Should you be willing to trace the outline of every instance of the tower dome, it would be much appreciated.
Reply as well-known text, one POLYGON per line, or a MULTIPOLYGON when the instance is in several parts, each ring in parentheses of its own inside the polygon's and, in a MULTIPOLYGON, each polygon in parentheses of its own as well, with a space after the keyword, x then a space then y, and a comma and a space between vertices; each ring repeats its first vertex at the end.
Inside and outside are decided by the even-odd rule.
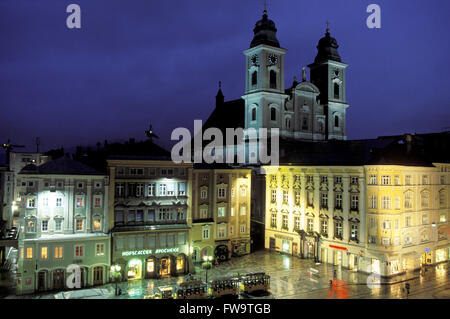
POLYGON ((280 45, 276 37, 277 30, 275 24, 272 20, 268 19, 267 11, 265 9, 261 20, 257 21, 253 30, 254 34, 254 37, 251 43, 250 48, 252 48, 261 44, 264 44, 279 48, 280 45))
POLYGON ((339 47, 335 38, 331 37, 329 27, 328 29, 327 27, 326 32, 324 37, 320 39, 317 47, 318 51, 318 53, 315 59, 316 64, 317 63, 322 62, 327 60, 331 60, 339 62, 341 62, 341 58, 337 50, 339 47))

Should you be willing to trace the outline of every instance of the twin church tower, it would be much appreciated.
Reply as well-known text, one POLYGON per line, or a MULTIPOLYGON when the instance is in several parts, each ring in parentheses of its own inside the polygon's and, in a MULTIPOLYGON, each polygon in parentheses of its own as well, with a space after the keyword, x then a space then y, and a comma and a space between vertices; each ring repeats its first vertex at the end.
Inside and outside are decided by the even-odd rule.
POLYGON ((346 100, 346 83, 345 70, 348 65, 342 62, 338 52, 337 40, 330 36, 330 31, 327 27, 325 35, 319 42, 317 47, 318 53, 313 63, 308 66, 310 70, 310 82, 306 78, 306 70, 303 69, 301 82, 294 81, 290 88, 285 89, 284 56, 288 50, 281 48, 276 36, 277 29, 274 22, 268 18, 267 12, 265 9, 262 19, 257 22, 254 29, 254 36, 249 49, 244 51, 246 59, 246 86, 245 93, 242 97, 245 102, 245 128, 280 128, 280 138, 305 141, 346 140, 345 122, 347 105, 346 100))

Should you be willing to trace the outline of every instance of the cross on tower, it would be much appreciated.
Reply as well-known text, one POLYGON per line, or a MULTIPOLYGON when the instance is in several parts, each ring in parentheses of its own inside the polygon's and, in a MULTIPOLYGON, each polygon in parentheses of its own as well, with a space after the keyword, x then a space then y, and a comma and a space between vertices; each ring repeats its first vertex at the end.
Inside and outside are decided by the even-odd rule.
POLYGON ((267 6, 269 5, 265 0, 264 2, 264 11, 267 12, 267 6))
POLYGON ((329 32, 329 25, 330 25, 329 21, 326 21, 327 28, 327 32, 329 32))

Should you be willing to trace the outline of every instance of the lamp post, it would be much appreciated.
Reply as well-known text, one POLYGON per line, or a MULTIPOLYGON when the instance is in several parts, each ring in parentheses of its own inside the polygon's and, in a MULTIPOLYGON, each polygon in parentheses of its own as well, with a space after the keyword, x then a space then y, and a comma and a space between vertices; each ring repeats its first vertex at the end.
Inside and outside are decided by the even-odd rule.
POLYGON ((203 259, 204 261, 202 265, 203 269, 206 269, 206 283, 208 283, 208 268, 209 270, 212 266, 211 260, 213 259, 212 256, 204 256, 203 259))
POLYGON ((120 280, 121 276, 121 271, 120 273, 121 267, 120 265, 112 265, 110 269, 112 278, 114 279, 116 285, 115 286, 115 296, 119 295, 118 294, 118 281, 120 280))

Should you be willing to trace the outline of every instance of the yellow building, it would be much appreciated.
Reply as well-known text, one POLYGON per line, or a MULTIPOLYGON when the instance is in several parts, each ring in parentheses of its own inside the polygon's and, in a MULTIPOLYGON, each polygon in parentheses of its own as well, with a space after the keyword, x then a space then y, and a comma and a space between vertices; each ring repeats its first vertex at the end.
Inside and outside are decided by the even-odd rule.
POLYGON ((235 255, 242 255, 250 253, 250 211, 251 169, 216 168, 198 165, 194 168, 192 182, 193 187, 192 198, 192 257, 193 261, 199 262, 210 256, 215 260, 226 260, 235 255))

